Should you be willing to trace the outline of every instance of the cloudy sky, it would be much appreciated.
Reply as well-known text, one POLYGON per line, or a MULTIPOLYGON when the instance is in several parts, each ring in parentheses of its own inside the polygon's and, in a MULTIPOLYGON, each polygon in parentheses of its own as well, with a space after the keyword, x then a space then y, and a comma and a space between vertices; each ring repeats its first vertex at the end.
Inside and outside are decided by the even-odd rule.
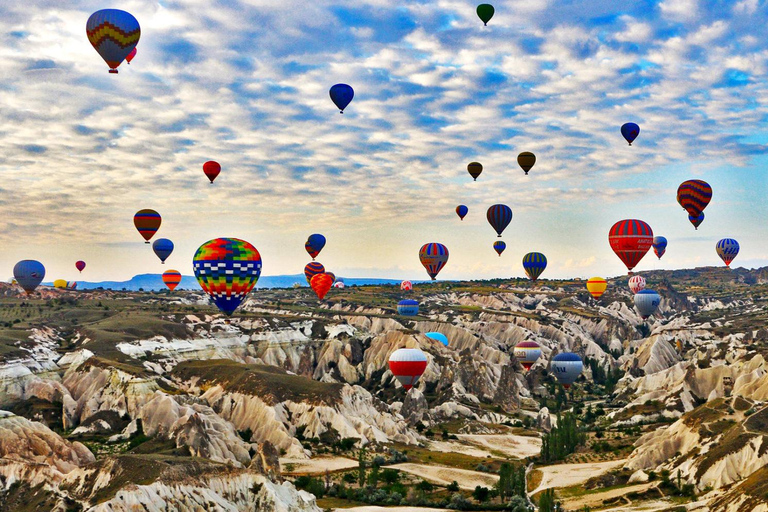
POLYGON ((762 0, 724 1, 685 0, 637 1, 496 0, 496 14, 486 28, 475 14, 476 3, 460 0, 398 2, 381 0, 291 2, 286 0, 85 1, 34 0, 0 4, 0 119, 2 246, 0 264, 8 276, 18 259, 40 259, 48 270, 47 278, 119 279, 172 267, 190 275, 194 249, 212 237, 233 236, 251 241, 262 254, 265 275, 300 273, 309 259, 302 245, 310 233, 323 232, 329 241, 318 259, 339 276, 426 278, 417 253, 424 242, 443 242, 451 254, 441 279, 523 276, 521 258, 529 251, 545 252, 550 264, 543 277, 618 275, 626 271, 607 243, 608 228, 622 218, 642 218, 670 243, 661 262, 649 252, 637 270, 722 264, 713 250, 717 239, 734 236, 742 245, 735 266, 768 266, 766 81, 768 8, 762 0), (93 11, 106 7, 128 10, 140 21, 142 32, 136 59, 114 76, 86 39, 85 22, 93 11), (696 232, 674 198, 679 183, 692 177, 707 180, 715 191, 703 225, 696 232), (164 219, 157 236, 173 239, 177 249, 163 267, 133 227, 132 215, 141 208, 156 208, 164 219), (515 215, 503 238, 509 247, 500 259, 491 247, 496 237, 484 214, 493 203, 508 203, 515 215), (355 99, 342 116, 330 102, 328 88, 341 81, 355 88, 355 99), (623 141, 618 128, 629 120, 641 125, 641 134, 632 148, 623 141), (538 163, 526 177, 515 162, 519 151, 534 151, 538 163), (202 174, 202 164, 213 158, 224 167, 214 186, 202 174), (467 175, 466 164, 477 159, 486 167, 476 183, 467 175), (453 210, 460 203, 470 208, 462 223, 453 210), (73 267, 78 258, 89 264, 81 277, 73 267))

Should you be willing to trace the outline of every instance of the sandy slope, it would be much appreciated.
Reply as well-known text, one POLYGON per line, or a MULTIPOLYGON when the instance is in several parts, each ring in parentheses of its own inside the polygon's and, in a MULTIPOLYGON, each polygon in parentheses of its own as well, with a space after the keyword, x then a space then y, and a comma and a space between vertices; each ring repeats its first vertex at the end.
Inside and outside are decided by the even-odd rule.
POLYGON ((391 507, 369 506, 359 506, 361 507, 341 508, 334 509, 334 511, 345 512, 453 512, 449 509, 440 509, 420 507, 391 507))
POLYGON ((480 446, 487 449, 502 453, 510 457, 519 458, 524 458, 530 456, 539 455, 542 443, 539 437, 512 435, 478 435, 463 434, 456 436, 461 440, 480 446))
MULTIPOLYGON (((591 508, 595 508, 601 506, 603 501, 625 495, 631 492, 642 492, 658 484, 658 482, 651 482, 595 493, 563 500, 563 505, 569 510, 578 510, 586 506, 591 508)), ((620 510, 628 510, 628 505, 622 505, 620 510)), ((645 510, 639 508, 641 505, 637 504, 638 510, 645 510)), ((669 507, 668 502, 665 506, 669 507)), ((646 503, 644 505, 650 505, 646 503)))
POLYGON ((462 489, 474 490, 476 486, 482 486, 490 488, 494 486, 498 479, 497 475, 467 470, 438 466, 429 466, 420 464, 406 463, 390 466, 391 468, 416 475, 424 479, 440 485, 449 485, 455 480, 462 489))
POLYGON ((543 473, 542 481, 537 489, 533 491, 532 495, 547 488, 553 487, 557 488, 568 487, 582 483, 611 469, 622 467, 627 460, 624 459, 620 460, 594 463, 572 464, 561 464, 549 466, 543 466, 535 468, 543 473))
POLYGON ((326 470, 334 471, 358 467, 358 462, 354 460, 343 457, 319 457, 311 459, 300 459, 280 458, 280 464, 283 473, 292 474, 323 474, 326 470))

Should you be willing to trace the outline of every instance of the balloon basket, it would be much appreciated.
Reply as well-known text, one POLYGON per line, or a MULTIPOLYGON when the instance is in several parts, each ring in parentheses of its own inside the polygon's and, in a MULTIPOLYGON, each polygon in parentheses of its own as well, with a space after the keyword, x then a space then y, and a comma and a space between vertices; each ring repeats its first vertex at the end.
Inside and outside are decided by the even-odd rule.
POLYGON ((111 74, 118 74, 118 70, 116 69, 110 69, 109 72, 111 74))

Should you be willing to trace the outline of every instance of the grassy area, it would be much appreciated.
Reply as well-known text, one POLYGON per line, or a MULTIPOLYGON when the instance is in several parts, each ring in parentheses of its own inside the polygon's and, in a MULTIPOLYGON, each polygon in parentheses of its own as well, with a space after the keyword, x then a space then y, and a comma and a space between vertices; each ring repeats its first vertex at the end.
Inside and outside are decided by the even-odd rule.
POLYGON ((394 447, 398 450, 406 454, 408 458, 408 462, 439 465, 475 471, 478 465, 483 465, 496 472, 503 462, 514 459, 487 458, 475 457, 469 455, 452 452, 432 451, 426 448, 416 447, 409 445, 395 444, 394 447))
POLYGON ((543 479, 543 472, 537 469, 534 469, 529 472, 528 476, 527 485, 527 491, 531 492, 539 487, 543 479))

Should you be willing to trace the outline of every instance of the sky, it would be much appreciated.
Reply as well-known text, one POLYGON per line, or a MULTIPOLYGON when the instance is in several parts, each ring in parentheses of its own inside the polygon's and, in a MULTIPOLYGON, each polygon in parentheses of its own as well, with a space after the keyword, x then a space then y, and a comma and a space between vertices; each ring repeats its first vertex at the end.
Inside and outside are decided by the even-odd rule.
POLYGON ((497 13, 485 28, 470 1, 450 0, 400 2, 377 0, 292 2, 287 0, 89 1, 0 2, 0 219, 0 267, 9 278, 18 259, 38 259, 47 267, 46 279, 118 280, 172 268, 190 276, 195 248, 216 236, 248 239, 261 252, 264 275, 297 274, 310 259, 303 248, 308 234, 323 233, 329 241, 317 260, 339 276, 426 279, 418 258, 419 247, 428 242, 443 242, 451 253, 440 279, 476 279, 523 276, 522 256, 530 251, 543 252, 549 260, 543 278, 618 276, 627 270, 610 249, 607 231, 619 219, 642 218, 670 242, 662 261, 649 252, 635 270, 722 265, 714 250, 718 239, 733 236, 742 246, 733 266, 768 266, 767 108, 768 8, 763 1, 613 1, 519 0, 493 1, 497 13), (87 40, 84 27, 91 12, 104 8, 126 9, 138 19, 142 30, 136 58, 114 76, 87 40), (715 189, 702 226, 696 232, 676 200, 677 186, 686 179, 705 179, 715 189), (133 213, 142 208, 156 209, 164 219, 156 237, 171 238, 177 247, 164 266, 133 227, 133 213), (502 236, 508 248, 500 258, 491 247, 497 236, 486 220, 486 208, 497 203, 509 204, 515 216, 502 236), (327 94, 334 83, 350 83, 356 96, 341 116, 327 94), (624 122, 637 122, 642 132, 630 148, 618 131, 624 122), (526 177, 515 161, 522 150, 536 153, 535 166, 526 177), (205 160, 218 160, 223 170, 212 186, 201 170, 205 160), (484 172, 474 183, 465 168, 472 160, 483 163, 484 172), (460 204, 468 205, 469 215, 461 222, 453 210, 460 204), (79 258, 88 264, 81 276, 73 266, 79 258))

